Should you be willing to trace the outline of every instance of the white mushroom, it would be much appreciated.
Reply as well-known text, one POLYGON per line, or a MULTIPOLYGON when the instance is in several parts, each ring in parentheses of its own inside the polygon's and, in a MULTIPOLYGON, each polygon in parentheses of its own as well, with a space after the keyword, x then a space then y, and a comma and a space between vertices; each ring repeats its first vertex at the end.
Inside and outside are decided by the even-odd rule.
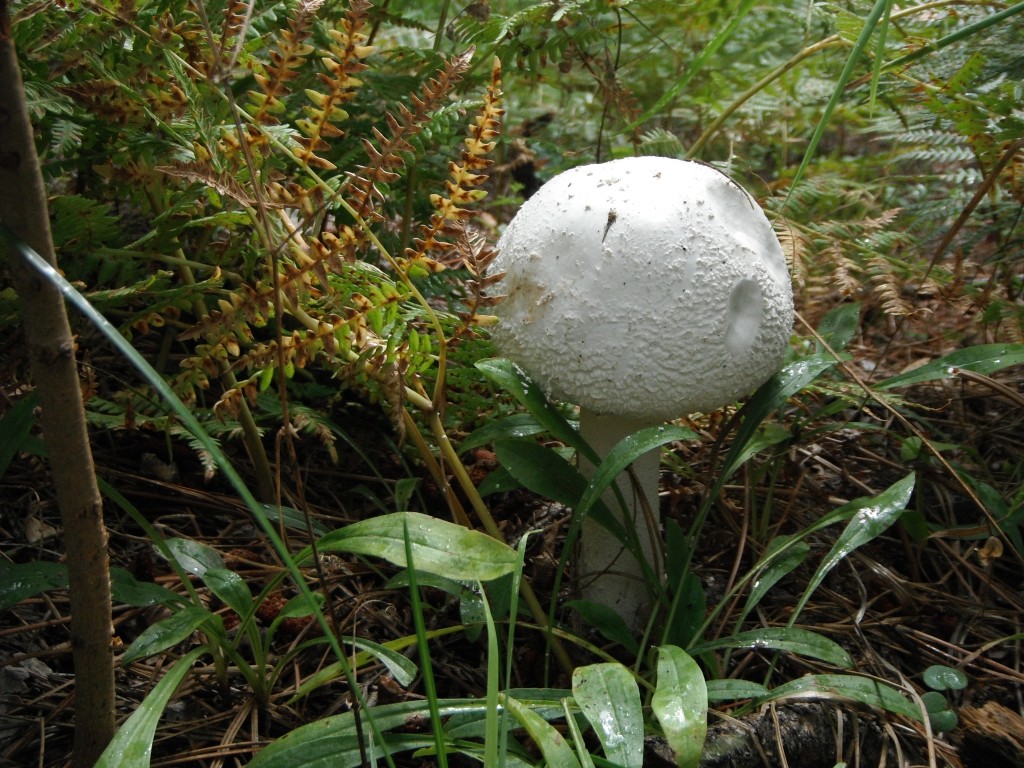
MULTIPOLYGON (((783 252, 768 220, 752 198, 721 172, 703 164, 655 157, 636 157, 574 168, 553 178, 525 203, 500 237, 495 270, 503 270, 505 299, 495 310, 501 321, 492 334, 499 352, 519 364, 552 397, 579 405, 582 437, 602 456, 623 437, 640 428, 696 412, 709 412, 752 392, 780 367, 793 323, 792 289, 783 252)), ((584 523, 577 571, 585 597, 613 608, 634 627, 642 619, 646 601, 639 564, 602 526, 584 523)), ((658 455, 654 452, 634 464, 643 492, 657 516, 658 455)), ((660 572, 639 505, 628 481, 619 481, 639 530, 639 541, 651 567, 660 572)))

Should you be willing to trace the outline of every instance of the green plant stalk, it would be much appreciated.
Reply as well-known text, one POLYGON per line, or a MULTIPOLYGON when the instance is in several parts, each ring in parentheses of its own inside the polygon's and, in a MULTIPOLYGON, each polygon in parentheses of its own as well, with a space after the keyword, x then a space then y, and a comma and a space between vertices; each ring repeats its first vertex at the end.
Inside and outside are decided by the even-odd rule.
POLYGON ((875 4, 865 20, 859 36, 853 47, 818 123, 810 139, 806 150, 789 187, 789 193, 782 206, 784 210, 793 191, 799 183, 808 167, 829 122, 840 101, 854 70, 866 48, 880 19, 885 13, 890 0, 875 0, 875 4))
POLYGON ((0 1, 0 233, 11 233, 2 247, 14 284, 35 386, 42 409, 41 422, 63 527, 71 607, 70 636, 75 676, 75 727, 72 760, 73 768, 91 768, 113 736, 115 728, 115 691, 110 568, 102 498, 97 484, 75 354, 75 345, 62 296, 56 284, 41 277, 39 271, 57 274, 55 252, 49 222, 46 192, 26 102, 26 96, 12 33, 8 0, 0 1), (27 239, 39 252, 21 242, 27 239))
POLYGON ((871 78, 869 105, 873 110, 876 100, 882 65, 882 60, 885 53, 885 46, 887 34, 891 17, 891 12, 893 3, 892 0, 887 0, 886 5, 881 23, 881 28, 871 78))
MULTIPOLYGON (((432 431, 443 456, 448 463, 461 488, 469 500, 474 511, 487 533, 499 541, 504 541, 502 534, 489 510, 473 483, 444 430, 438 413, 434 410, 428 417, 432 431)), ((522 580, 519 585, 522 596, 535 620, 539 625, 552 627, 547 615, 528 581, 522 580)), ((549 635, 553 652, 560 666, 566 674, 571 674, 574 666, 566 651, 555 636, 549 635)))
POLYGON ((427 699, 439 768, 447 768, 448 764, 444 736, 444 729, 441 719, 426 630, 420 598, 412 547, 407 524, 405 522, 405 549, 411 608, 414 624, 424 686, 427 699))
MULTIPOLYGON (((276 497, 275 485, 273 481, 274 475, 256 423, 251 410, 243 397, 239 402, 238 419, 243 431, 243 441, 253 464, 261 500, 268 503, 274 502, 276 497)), ((178 244, 174 255, 179 259, 177 270, 183 283, 192 287, 197 283, 182 247, 178 244)), ((227 367, 219 364, 221 371, 220 378, 225 387, 232 390, 238 383, 234 373, 227 367)), ((164 212, 158 192, 149 184, 145 190, 151 206, 156 213, 164 212)), ((193 310, 200 321, 208 316, 208 309, 202 297, 197 295, 193 303, 193 310)))
POLYGON ((718 117, 714 119, 693 143, 686 153, 686 158, 691 159, 697 156, 709 140, 716 135, 728 118, 748 101, 759 93, 772 83, 796 67, 805 60, 816 53, 846 41, 838 35, 833 35, 803 49, 787 61, 781 64, 752 85, 725 108, 718 117))
MULTIPOLYGON (((299 592, 311 601, 315 600, 313 593, 280 536, 263 509, 217 444, 206 432, 194 414, 175 394, 159 374, 83 296, 36 252, 18 239, 9 235, 6 227, 0 227, 0 234, 4 234, 31 267, 50 283, 57 285, 66 299, 92 322, 100 332, 112 345, 143 377, 165 401, 202 446, 210 454, 277 552, 299 592)), ((342 647, 322 611, 317 611, 317 620, 339 663, 353 697, 365 708, 364 697, 342 647)), ((367 720, 377 742, 382 744, 382 737, 371 716, 367 720)), ((385 760, 394 768, 394 761, 386 753, 385 760)))
MULTIPOLYGON (((929 43, 914 51, 882 65, 881 70, 886 71, 900 67, 955 43, 972 36, 1004 20, 1024 11, 1024 1, 1016 4, 966 26, 936 41, 929 43)), ((893 18, 897 18, 903 14, 893 14, 893 18)))
MULTIPOLYGON (((697 156, 709 140, 717 134, 727 119, 748 101, 772 83, 814 54, 837 45, 853 46, 850 42, 837 33, 806 47, 767 74, 734 99, 706 128, 686 152, 686 158, 691 159, 697 156)), ((926 4, 898 10, 889 14, 892 21, 900 20, 924 11, 953 4, 954 0, 943 0, 926 4)), ((881 67, 882 72, 895 67, 898 62, 892 62, 881 67)), ((907 56, 922 57, 926 51, 922 49, 907 56)), ((1003 16, 1004 12, 995 15, 1003 16)))
POLYGON ((757 4, 757 0, 742 0, 741 4, 737 9, 727 25, 721 29, 692 62, 680 79, 667 89, 663 96, 637 119, 625 128, 623 132, 628 133, 644 122, 660 112, 675 98, 704 66, 709 58, 715 54, 730 38, 744 18, 757 4))

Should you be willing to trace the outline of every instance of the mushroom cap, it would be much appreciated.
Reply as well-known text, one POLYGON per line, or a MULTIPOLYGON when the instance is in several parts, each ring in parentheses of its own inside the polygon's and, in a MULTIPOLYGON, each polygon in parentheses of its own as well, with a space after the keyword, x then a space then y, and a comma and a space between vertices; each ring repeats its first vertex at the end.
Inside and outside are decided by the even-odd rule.
POLYGON ((593 413, 658 422, 696 412, 710 412, 753 391, 780 368, 793 324, 792 289, 784 255, 768 219, 752 198, 725 175, 705 164, 655 157, 634 157, 571 169, 551 179, 521 207, 500 238, 494 268, 506 272, 502 283, 506 298, 494 309, 500 320, 492 335, 498 351, 521 366, 551 397, 572 402, 593 413))

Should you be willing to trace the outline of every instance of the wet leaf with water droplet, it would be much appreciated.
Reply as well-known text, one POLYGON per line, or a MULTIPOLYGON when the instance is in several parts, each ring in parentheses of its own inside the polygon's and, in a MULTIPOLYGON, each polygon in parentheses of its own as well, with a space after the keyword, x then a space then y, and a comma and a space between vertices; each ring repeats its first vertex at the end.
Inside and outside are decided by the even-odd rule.
POLYGON ((965 673, 961 670, 941 665, 931 665, 923 672, 923 679, 926 685, 935 691, 952 690, 961 690, 967 686, 968 679, 965 673))
POLYGON ((617 663, 602 663, 579 668, 574 671, 572 679, 573 696, 600 740, 607 759, 625 768, 642 768, 644 728, 639 688, 631 673, 622 665, 617 663))
POLYGON ((683 650, 674 646, 659 646, 658 651, 657 686, 651 702, 652 709, 676 758, 679 768, 696 768, 701 756, 707 732, 707 687, 702 672, 694 660, 683 650))

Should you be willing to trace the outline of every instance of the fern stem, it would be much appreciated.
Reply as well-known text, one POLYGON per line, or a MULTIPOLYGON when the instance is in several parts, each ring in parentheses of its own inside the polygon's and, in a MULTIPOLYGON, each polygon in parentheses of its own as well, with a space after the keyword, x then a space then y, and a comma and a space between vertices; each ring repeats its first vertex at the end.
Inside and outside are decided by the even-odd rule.
MULTIPOLYGON (((243 397, 239 402, 238 418, 243 434, 243 442, 253 464, 261 501, 271 503, 276 499, 276 489, 273 480, 274 475, 256 421, 248 404, 243 397)), ((176 248, 174 254, 179 260, 177 267, 178 274, 184 284, 194 286, 197 282, 180 243, 175 239, 176 248)), ((226 388, 231 389, 237 386, 238 382, 233 372, 218 361, 221 382, 226 388)), ((158 214, 165 212, 156 191, 149 184, 145 191, 153 210, 158 214)), ((201 295, 196 295, 192 305, 198 319, 202 320, 208 317, 208 309, 201 295)))
POLYGON ((797 66, 808 57, 820 51, 840 43, 846 42, 837 34, 829 37, 803 49, 787 61, 777 67, 759 80, 735 99, 702 133, 686 152, 686 158, 691 159, 699 154, 703 147, 719 130, 729 117, 747 102, 773 82, 797 66))
MULTIPOLYGON (((447 460, 454 475, 487 533, 499 541, 506 541, 487 506, 474 485, 443 427, 439 413, 435 411, 430 414, 428 419, 435 439, 441 451, 443 457, 447 460)), ((547 613, 542 606, 528 581, 524 579, 520 583, 521 594, 535 620, 540 625, 548 628, 547 636, 554 654, 562 670, 567 674, 571 674, 573 670, 573 663, 558 638, 551 634, 547 613)))

